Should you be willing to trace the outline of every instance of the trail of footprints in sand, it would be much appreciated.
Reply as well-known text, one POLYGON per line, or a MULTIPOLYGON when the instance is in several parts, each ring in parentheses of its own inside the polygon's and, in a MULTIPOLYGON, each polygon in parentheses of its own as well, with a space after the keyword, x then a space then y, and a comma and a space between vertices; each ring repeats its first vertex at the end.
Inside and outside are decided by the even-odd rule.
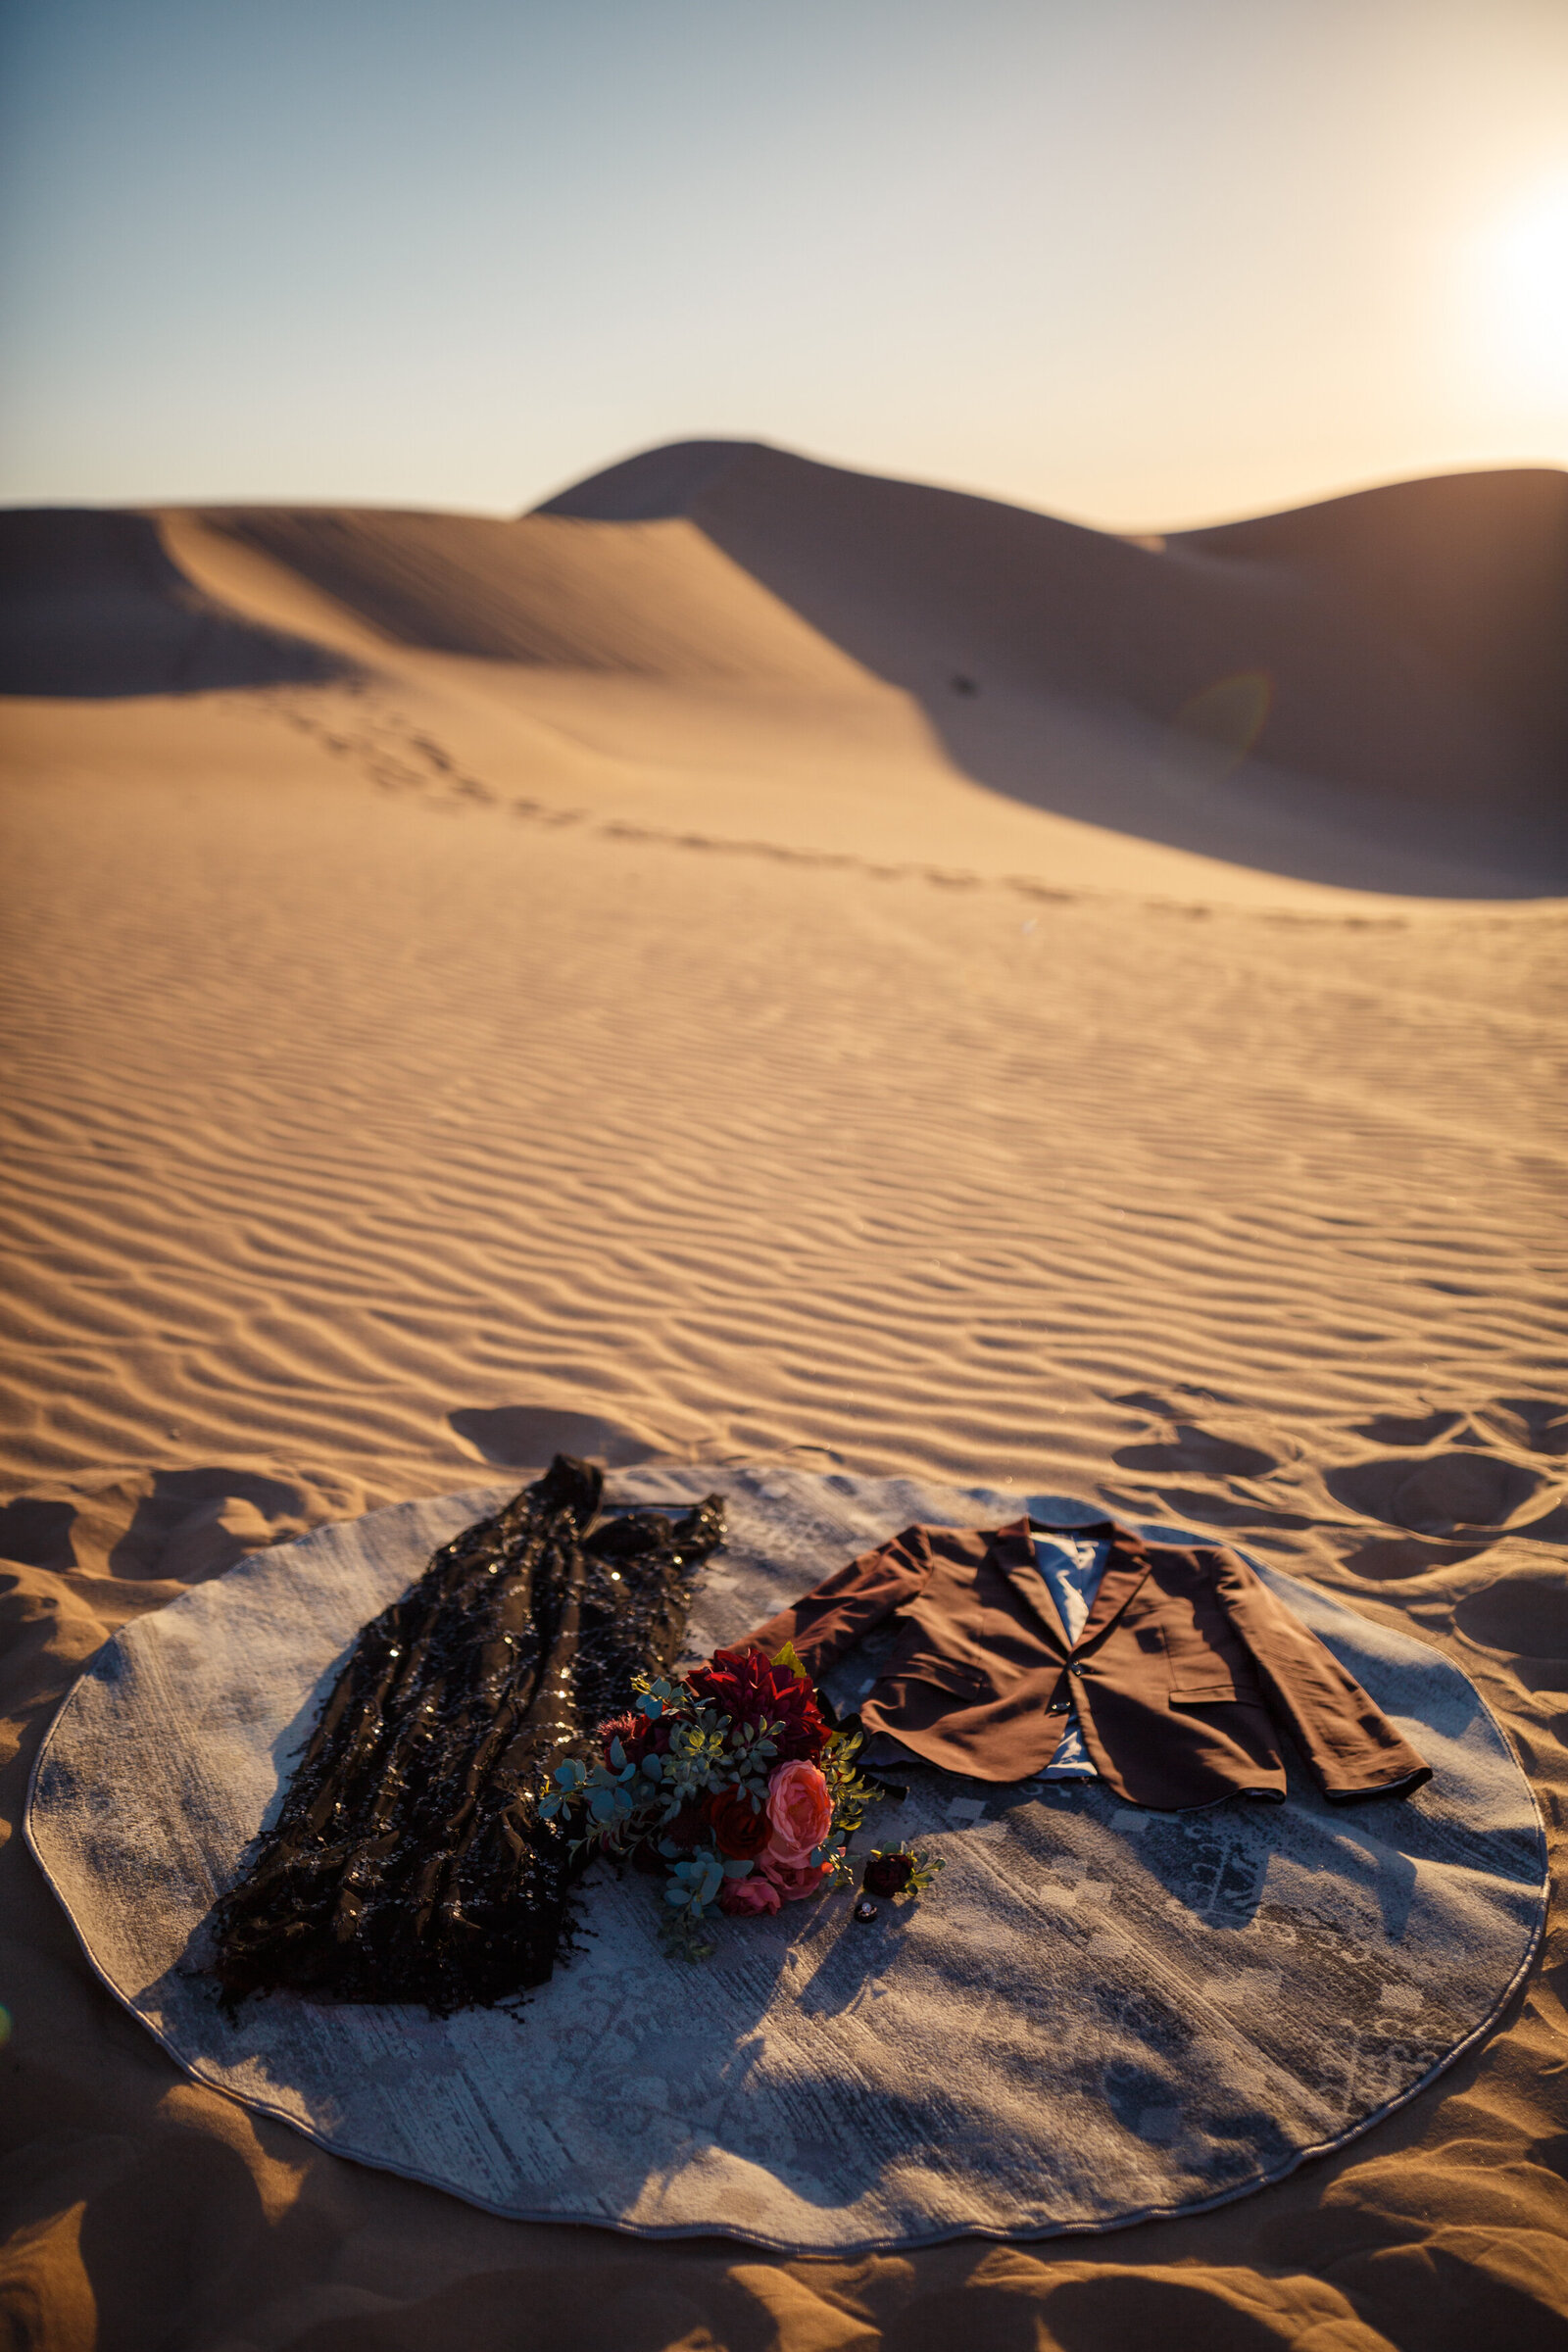
MULTIPOLYGON (((270 706, 292 726, 334 755, 352 760, 370 782, 387 792, 417 795, 430 807, 452 812, 480 808, 503 809, 509 816, 551 827, 582 825, 611 839, 764 858, 784 863, 854 870, 870 878, 899 879, 916 875, 941 887, 979 887, 980 876, 938 867, 879 863, 850 855, 748 839, 728 839, 597 816, 590 808, 556 805, 498 789, 463 771, 463 765, 426 732, 416 731, 398 712, 376 710, 366 694, 367 725, 352 733, 278 696, 233 706, 250 710, 270 706)), ((1069 903, 1080 895, 1019 877, 1010 886, 1031 897, 1069 903)))
MULTIPOLYGON (((874 861, 855 855, 741 837, 726 838, 599 816, 588 808, 558 805, 503 790, 466 772, 464 764, 426 731, 416 729, 400 712, 378 707, 370 690, 350 678, 333 682, 338 695, 359 693, 366 722, 357 730, 319 716, 301 702, 275 690, 232 701, 231 708, 250 713, 270 711, 332 755, 353 762, 368 780, 387 793, 417 796, 430 808, 452 813, 482 808, 500 810, 514 818, 555 828, 582 825, 610 839, 765 858, 779 863, 849 870, 872 880, 919 879, 942 889, 983 889, 986 878, 972 872, 923 863, 874 861)), ((1396 931, 1406 926, 1399 913, 1331 914, 1280 908, 1263 910, 1260 920, 1281 925, 1396 931)), ((1006 876, 999 886, 1030 900, 1069 904, 1099 894, 1064 888, 1030 875, 1006 876)), ((1162 909, 1204 920, 1211 910, 1201 903, 1158 901, 1162 909)))
MULTIPOLYGON (((495 806, 502 797, 491 786, 462 771, 460 763, 428 734, 414 729, 396 712, 379 710, 362 687, 366 724, 352 732, 282 697, 236 699, 231 707, 247 711, 270 707, 292 727, 333 755, 352 760, 372 783, 391 793, 413 792, 453 805, 495 806)), ((538 805, 522 801, 514 805, 530 813, 538 805)), ((558 820, 575 818, 579 811, 557 812, 558 820)), ((339 682, 338 693, 353 692, 352 682, 339 682)))

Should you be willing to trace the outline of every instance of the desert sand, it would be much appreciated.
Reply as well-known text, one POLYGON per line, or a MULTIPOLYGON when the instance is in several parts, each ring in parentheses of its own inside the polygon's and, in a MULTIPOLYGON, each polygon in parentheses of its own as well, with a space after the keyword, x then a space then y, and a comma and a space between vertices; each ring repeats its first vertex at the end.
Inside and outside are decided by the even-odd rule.
POLYGON ((0 1420, 3 1758, 4 2292, 17 2344, 273 2352, 934 2352, 941 2346, 1437 2352, 1568 2343, 1568 2071, 1562 1926, 1493 2036, 1363 2140, 1227 2209, 1102 2236, 836 2261, 511 2224, 337 2159, 185 2080, 99 1985, 17 1834, 32 1753, 75 1672, 116 1626, 309 1526, 571 1448, 606 1460, 797 1461, 1099 1496, 1111 1511, 1217 1530, 1456 1657, 1508 1730, 1560 1851, 1568 1768, 1568 1407, 1562 1370, 1561 986, 1568 889, 1568 476, 1538 470, 1417 481, 1219 530, 1130 542, 969 497, 853 475, 753 445, 701 443, 634 458, 521 518, 280 509, 4 515, 8 1334, 0 1420))

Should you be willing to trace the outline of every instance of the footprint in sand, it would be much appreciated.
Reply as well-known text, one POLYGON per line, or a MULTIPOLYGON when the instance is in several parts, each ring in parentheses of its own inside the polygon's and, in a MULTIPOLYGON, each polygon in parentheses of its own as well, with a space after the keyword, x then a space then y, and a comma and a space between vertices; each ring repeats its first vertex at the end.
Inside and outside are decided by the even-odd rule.
POLYGON ((1462 1530, 1514 1530, 1549 1512, 1558 1498, 1558 1487, 1538 1470, 1478 1449, 1457 1448, 1412 1461, 1396 1456, 1367 1461, 1327 1472, 1324 1483, 1334 1497, 1359 1514, 1426 1536, 1448 1536, 1462 1530))
POLYGON ((1183 1471, 1224 1480, 1268 1478, 1296 1456, 1297 1449, 1257 1415, 1243 1408, 1236 1399, 1207 1392, 1179 1388, 1167 1396, 1152 1391, 1133 1391, 1110 1399, 1113 1403, 1147 1414, 1165 1426, 1140 1442, 1114 1450, 1111 1457, 1122 1468, 1146 1472, 1183 1471))
POLYGON ((1404 1417, 1391 1414, 1378 1416, 1365 1423, 1353 1425, 1353 1434, 1379 1446, 1422 1448, 1458 1433, 1464 1426, 1465 1416, 1457 1410, 1437 1409, 1422 1417, 1404 1417))
POLYGON ((1488 1651, 1505 1653, 1512 1673, 1529 1690, 1568 1691, 1568 1572, 1531 1568, 1503 1574, 1491 1584, 1460 1601, 1453 1613, 1453 1623, 1465 1638, 1488 1651))
POLYGON ((512 1405, 496 1407, 461 1407, 447 1413, 449 1425, 469 1449, 488 1463, 541 1469, 559 1451, 615 1467, 646 1461, 657 1449, 652 1442, 608 1418, 578 1410, 512 1405))
POLYGON ((1468 1541, 1442 1542, 1408 1537, 1376 1539, 1344 1557, 1341 1564, 1359 1577, 1377 1582, 1418 1577, 1464 1563, 1490 1550, 1495 1539, 1492 1531, 1485 1531, 1468 1541))
POLYGON ((1184 1417, 1191 1407, 1148 1392, 1134 1392, 1111 1400, 1158 1417, 1165 1427, 1112 1452, 1112 1461, 1147 1480, 1165 1511, 1198 1525, 1300 1530, 1310 1523, 1294 1504, 1291 1486, 1298 1449, 1258 1416, 1235 1406, 1235 1399, 1203 1396, 1202 1401, 1222 1408, 1200 1419, 1184 1417), (1171 1482, 1172 1472, 1200 1482, 1193 1488, 1171 1482), (1256 1489, 1263 1480, 1274 1482, 1260 1494, 1256 1489))
POLYGON ((0 1506, 0 1558, 28 1566, 62 1571, 77 1566, 72 1531, 76 1514, 74 1504, 63 1501, 21 1496, 0 1506))
POLYGON ((1490 1432, 1510 1446, 1553 1458, 1568 1455, 1568 1409, 1556 1400, 1537 1398, 1503 1398, 1477 1409, 1474 1418, 1483 1432, 1490 1432))
POLYGON ((1255 1478, 1269 1474, 1280 1466, 1277 1457, 1235 1434, 1190 1422, 1176 1422, 1171 1439, 1114 1449, 1111 1458, 1124 1468, 1148 1471, 1180 1471, 1206 1473, 1223 1478, 1255 1478))
POLYGON ((309 1521, 303 1491, 291 1481, 220 1465, 155 1471, 136 1501, 127 1526, 108 1552, 107 1567, 112 1577, 198 1584, 223 1574, 246 1553, 303 1533, 309 1521))

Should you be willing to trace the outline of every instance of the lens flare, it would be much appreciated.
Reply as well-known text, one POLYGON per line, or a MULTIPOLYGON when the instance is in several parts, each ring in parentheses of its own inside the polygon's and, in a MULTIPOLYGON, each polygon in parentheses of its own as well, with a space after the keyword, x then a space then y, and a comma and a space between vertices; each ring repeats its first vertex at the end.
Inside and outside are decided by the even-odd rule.
POLYGON ((1212 780, 1222 780, 1242 764, 1260 741, 1273 701, 1273 681, 1266 670, 1246 670, 1216 680, 1189 697, 1171 719, 1172 742, 1191 760, 1195 758, 1212 780))

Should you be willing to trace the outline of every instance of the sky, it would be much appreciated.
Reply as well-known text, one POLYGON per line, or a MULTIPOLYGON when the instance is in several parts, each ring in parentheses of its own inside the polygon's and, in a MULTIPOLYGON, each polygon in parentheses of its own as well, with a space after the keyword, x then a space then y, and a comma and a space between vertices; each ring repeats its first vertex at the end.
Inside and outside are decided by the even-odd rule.
POLYGON ((636 449, 695 436, 761 439, 850 466, 967 488, 1117 529, 1160 529, 1291 506, 1364 483, 1473 466, 1568 462, 1568 0, 0 0, 0 504, 318 501, 515 512, 636 449))

